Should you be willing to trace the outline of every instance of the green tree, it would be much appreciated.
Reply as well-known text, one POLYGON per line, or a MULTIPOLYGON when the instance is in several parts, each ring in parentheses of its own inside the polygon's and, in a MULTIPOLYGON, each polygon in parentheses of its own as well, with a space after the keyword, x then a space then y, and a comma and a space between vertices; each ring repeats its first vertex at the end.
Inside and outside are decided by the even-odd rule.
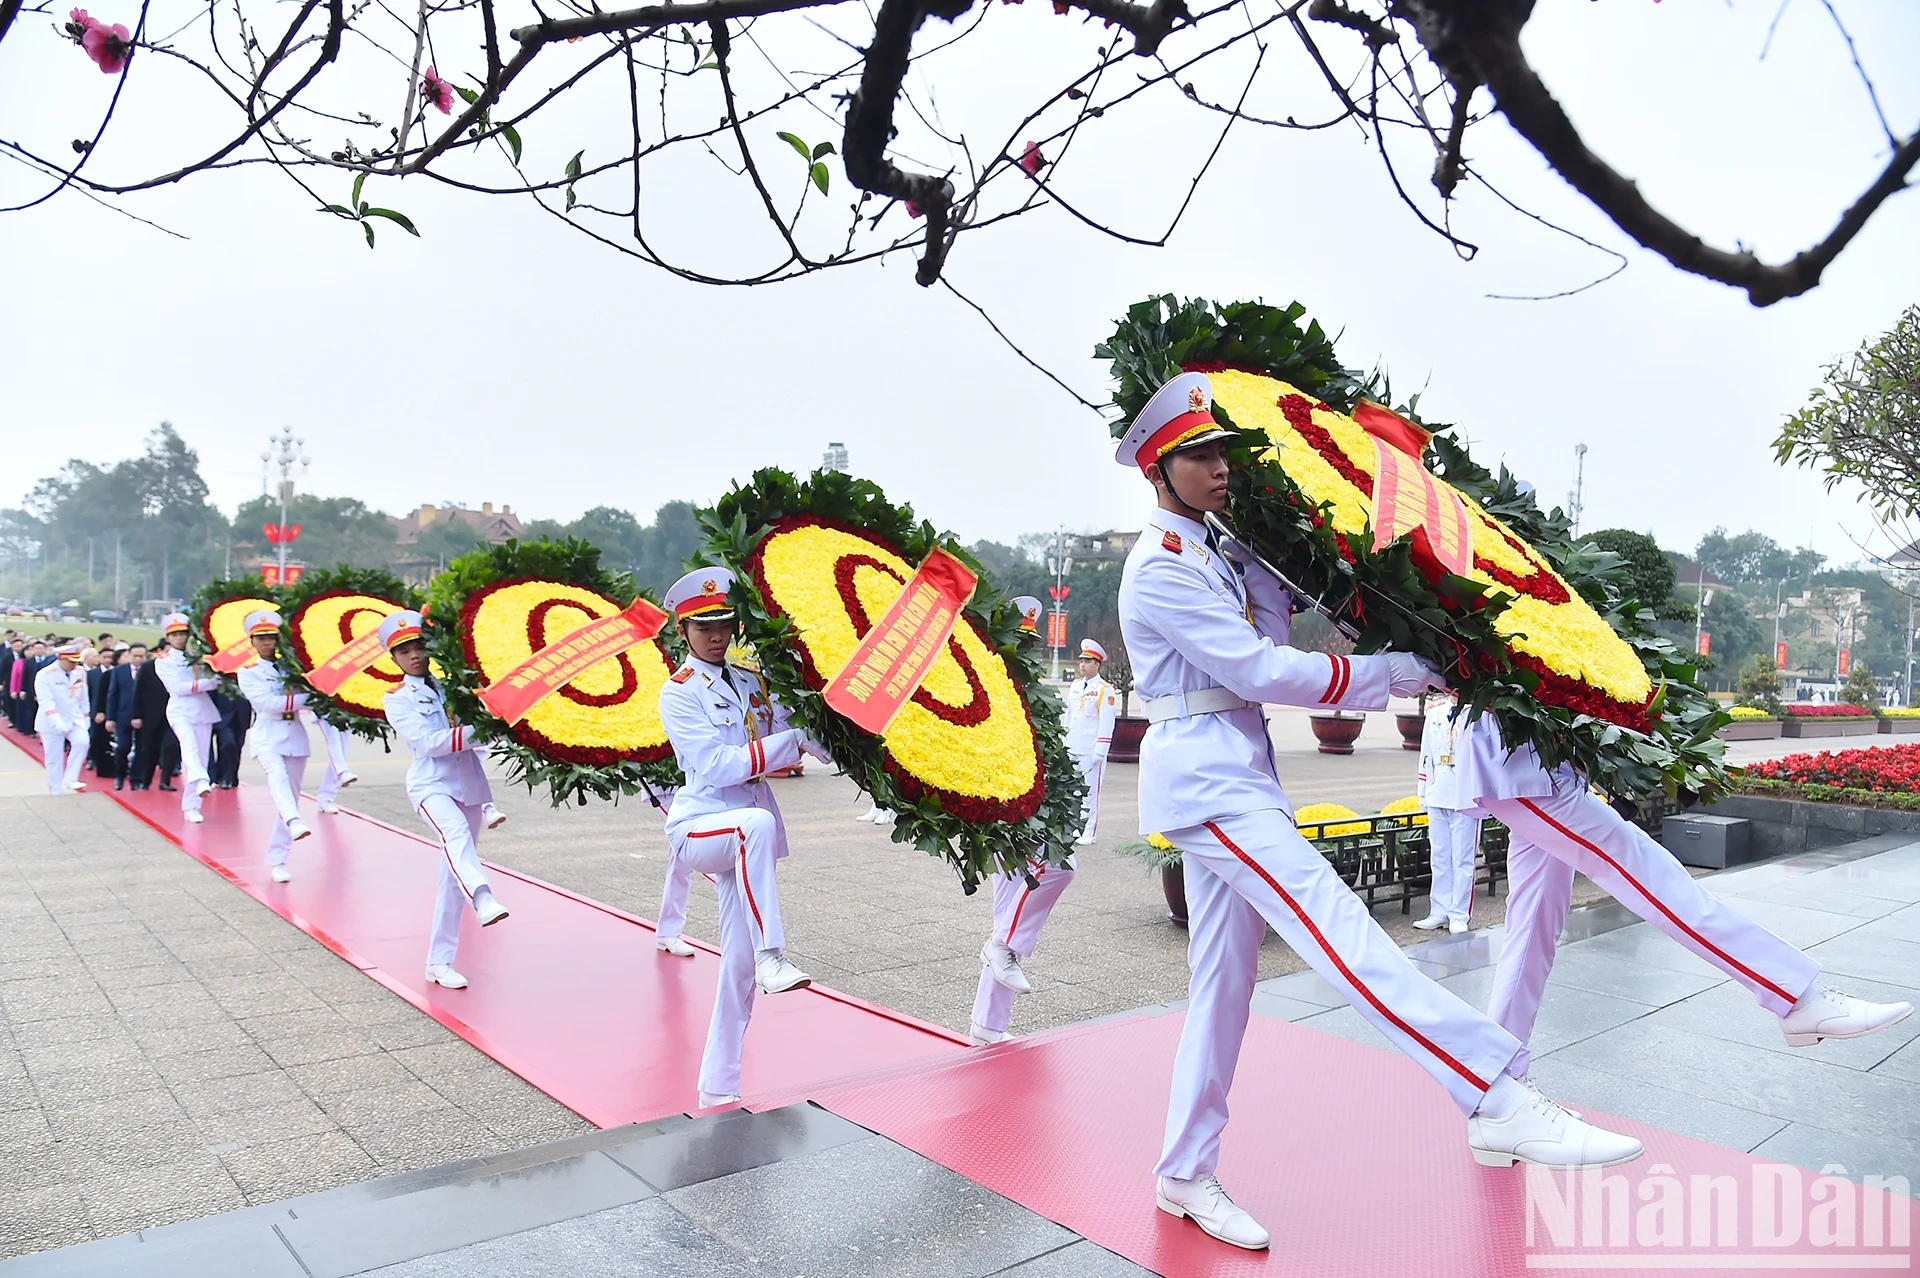
POLYGON ((1878 692, 1871 667, 1862 662, 1854 662, 1850 667, 1848 675, 1840 690, 1840 699, 1843 702, 1877 709, 1879 702, 1878 692))
POLYGON ((1674 599, 1675 575, 1672 563, 1651 536, 1625 529, 1599 530, 1582 540, 1599 548, 1619 556, 1628 563, 1634 600, 1642 607, 1652 609, 1657 617, 1664 620, 1692 619, 1692 604, 1674 599))
POLYGON ((1864 499, 1884 521, 1920 515, 1920 304, 1907 307, 1890 331, 1866 343, 1848 359, 1828 365, 1805 407, 1785 423, 1774 445, 1777 462, 1822 469, 1828 489, 1845 480, 1855 480, 1864 487, 1864 499))
POLYGON ((1784 706, 1781 695, 1783 687, 1778 670, 1770 654, 1756 654, 1742 666, 1736 686, 1738 704, 1759 708, 1776 717, 1784 715, 1784 706))
MULTIPOLYGON (((360 568, 387 567, 397 555, 394 524, 388 516, 353 498, 325 497, 297 493, 288 508, 287 522, 301 526, 301 535, 289 550, 289 557, 324 568, 342 564, 360 568)), ((233 560, 236 573, 256 558, 272 558, 276 550, 264 537, 264 525, 280 523, 279 501, 262 495, 243 504, 235 515, 233 560)))

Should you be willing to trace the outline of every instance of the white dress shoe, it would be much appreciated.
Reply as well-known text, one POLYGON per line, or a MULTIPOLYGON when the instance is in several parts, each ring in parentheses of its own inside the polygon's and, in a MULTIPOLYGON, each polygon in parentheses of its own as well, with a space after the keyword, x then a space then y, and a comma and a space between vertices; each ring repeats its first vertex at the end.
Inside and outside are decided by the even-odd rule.
POLYGON ((1213 1237, 1234 1246, 1250 1250, 1267 1249, 1271 1236, 1249 1214, 1232 1202, 1213 1174, 1207 1174, 1187 1182, 1159 1176, 1156 1196, 1159 1209, 1177 1217, 1188 1218, 1213 1237))
POLYGON ((204 822, 204 817, 200 811, 189 811, 182 814, 183 818, 187 823, 194 824, 200 824, 204 822))
POLYGON ((322 800, 317 803, 318 811, 323 814, 337 814, 340 810, 336 802, 330 800, 322 800))
POLYGON ((508 815, 491 803, 482 804, 482 821, 484 829, 493 829, 505 823, 508 815))
POLYGON ((86 783, 77 780, 69 784, 68 789, 75 792, 85 791, 87 787, 86 783))
POLYGON ((698 1095, 700 1108, 706 1109, 738 1103, 743 1099, 739 1094, 717 1094, 700 1091, 698 1095))
POLYGON ((780 951, 761 951, 756 956, 756 976, 759 990, 766 994, 776 994, 805 988, 811 984, 811 978, 780 951))
POLYGON ((1464 934, 1470 930, 1469 925, 1465 920, 1451 920, 1448 924, 1448 932, 1451 934, 1464 934))
POLYGON ((662 936, 656 938, 656 949, 678 957, 692 957, 697 952, 679 936, 662 936))
POLYGON ((214 788, 211 782, 207 780, 203 780, 196 784, 196 793, 198 797, 203 797, 210 793, 214 788))
POLYGON ((894 814, 892 810, 876 809, 870 820, 877 825, 888 825, 894 822, 894 814))
POLYGON ((486 927, 510 917, 508 909, 494 898, 489 890, 485 896, 476 898, 475 907, 480 927, 486 927))
POLYGON ((1077 846, 1091 846, 1096 840, 1091 836, 1083 835, 1075 840, 1077 846))
POLYGON ((349 771, 341 773, 338 783, 342 789, 353 784, 359 779, 356 773, 349 771))
POLYGON ((291 881, 292 877, 290 870, 284 865, 270 866, 270 875, 273 881, 279 883, 286 883, 291 881))
POLYGON ((877 805, 871 804, 868 809, 854 818, 858 822, 869 823, 873 822, 879 810, 877 805))
POLYGON ((1010 1040, 1012 1036, 1008 1033, 1003 1031, 997 1031, 985 1028, 976 1021, 971 1023, 969 1036, 971 1043, 975 1046, 983 1047, 1010 1040))
POLYGON ((313 830, 298 818, 287 822, 287 828, 290 838, 294 841, 302 840, 310 836, 313 830))
POLYGON ((1832 987, 1817 986, 1799 1000, 1780 1022, 1788 1045, 1795 1047, 1811 1046, 1826 1038, 1849 1039, 1866 1035, 1905 1020, 1914 1010, 1908 1002, 1878 1004, 1851 997, 1832 987))
POLYGON ((429 982, 450 989, 465 989, 468 985, 467 978, 448 965, 433 965, 426 968, 426 977, 429 982))
POLYGON ((983 946, 981 957, 983 964, 996 982, 1018 994, 1031 993, 1032 987, 1022 968, 1019 957, 1006 944, 989 939, 983 946))
POLYGON ((1429 916, 1412 924, 1414 929, 1428 931, 1444 928, 1447 924, 1447 917, 1443 914, 1430 914, 1429 916))
POLYGON ((1590 1125, 1540 1092, 1530 1080, 1515 1080, 1503 1074, 1488 1092, 1481 1109, 1468 1119, 1468 1142, 1476 1162, 1483 1166, 1506 1167, 1517 1161, 1558 1168, 1609 1167, 1639 1158, 1644 1148, 1638 1139, 1590 1125))

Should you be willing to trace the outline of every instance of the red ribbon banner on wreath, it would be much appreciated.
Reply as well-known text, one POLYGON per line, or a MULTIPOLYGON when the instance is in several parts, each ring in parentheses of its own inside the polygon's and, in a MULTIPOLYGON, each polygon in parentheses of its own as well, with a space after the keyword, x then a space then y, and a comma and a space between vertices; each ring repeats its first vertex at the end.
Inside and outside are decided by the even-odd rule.
POLYGON ((340 648, 307 673, 308 682, 322 694, 331 697, 352 677, 363 672, 375 663, 385 653, 379 632, 379 625, 375 624, 340 648))
POLYGON ((977 575, 958 559, 937 547, 927 558, 891 606, 866 635, 823 692, 827 705, 868 732, 880 736, 919 688, 939 656, 944 652, 962 612, 977 583, 977 575))
POLYGON ((647 600, 639 597, 624 611, 586 623, 534 653, 477 695, 491 712, 510 725, 517 725, 537 703, 601 662, 611 660, 657 635, 667 622, 667 614, 647 600))
POLYGON ((256 660, 258 655, 250 636, 245 636, 208 657, 207 664, 219 674, 232 674, 256 660))
POLYGON ((1431 433, 1386 407, 1362 400, 1353 411, 1354 420, 1374 437, 1377 467, 1374 485, 1373 550, 1378 552, 1402 536, 1411 535, 1414 561, 1433 578, 1444 572, 1465 576, 1472 564, 1471 524, 1460 495, 1436 482, 1421 460, 1431 433))

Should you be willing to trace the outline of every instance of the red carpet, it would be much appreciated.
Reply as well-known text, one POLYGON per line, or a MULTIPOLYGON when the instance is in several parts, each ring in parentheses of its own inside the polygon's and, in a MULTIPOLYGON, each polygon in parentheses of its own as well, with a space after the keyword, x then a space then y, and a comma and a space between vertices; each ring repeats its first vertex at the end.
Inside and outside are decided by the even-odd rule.
MULTIPOLYGON (((490 863, 495 891, 512 917, 483 932, 468 915, 457 965, 472 985, 457 992, 429 985, 424 978, 427 929, 441 855, 437 844, 356 813, 320 816, 310 799, 302 806, 313 836, 294 845, 289 885, 270 881, 263 852, 276 813, 264 786, 214 792, 206 796, 202 826, 183 821, 176 792, 116 792, 92 779, 78 803, 108 797, 323 944, 535 1086, 601 1127, 653 1119, 697 1108, 697 1071, 713 1003, 719 959, 710 948, 687 960, 656 952, 650 922, 490 863)), ((850 1073, 961 1053, 964 1040, 942 1029, 815 985, 806 991, 758 1000, 745 1045, 743 1092, 750 1104, 765 1096, 803 1094, 850 1073)), ((39 741, 0 731, 39 762, 39 741)))
MULTIPOLYGON (((1595 1213, 1596 1246, 1582 1245, 1577 1196, 1573 1235, 1559 1246, 1538 1212, 1529 1249, 1525 1169, 1481 1169, 1464 1148, 1464 1121, 1439 1088, 1400 1055, 1256 1015, 1251 1024, 1234 1087, 1220 1170, 1223 1185, 1274 1235, 1270 1253, 1250 1253, 1223 1245, 1155 1208, 1151 1170, 1160 1150, 1174 1050, 1185 1017, 1177 1012, 1074 1027, 817 1096, 821 1104, 1158 1273, 1179 1276, 1267 1275, 1474 1278, 1574 1269, 1634 1274, 1682 1267, 1768 1273, 1910 1268, 1913 1200, 1875 1192, 1872 1205, 1897 1247, 1864 1247, 1866 1191, 1852 1204, 1856 1246, 1812 1246, 1804 1228, 1796 1245, 1754 1246, 1754 1169, 1762 1160, 1624 1120, 1589 1116, 1646 1142, 1642 1159, 1597 1175, 1621 1178, 1622 1205, 1595 1213), (1678 1178, 1678 1226, 1693 1231, 1694 1176, 1730 1176, 1738 1190, 1738 1242, 1732 1247, 1661 1246, 1647 1205, 1670 1171, 1678 1178), (1606 1246, 1609 1229, 1623 1228, 1622 1246, 1606 1246)), ((1813 1173, 1798 1173, 1803 1210, 1779 1216, 1792 1229, 1814 1204, 1813 1173)), ((1570 1187, 1558 1176, 1552 1187, 1565 1200, 1570 1187)))

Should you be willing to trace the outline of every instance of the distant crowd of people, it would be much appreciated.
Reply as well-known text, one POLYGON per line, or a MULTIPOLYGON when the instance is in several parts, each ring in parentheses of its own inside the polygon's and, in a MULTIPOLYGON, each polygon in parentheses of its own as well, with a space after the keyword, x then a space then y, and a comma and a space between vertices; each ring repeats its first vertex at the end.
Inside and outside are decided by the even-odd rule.
MULTIPOLYGON (((160 790, 173 791, 182 766, 179 742, 166 714, 169 695, 144 643, 119 640, 104 631, 80 651, 80 663, 85 671, 90 722, 86 766, 100 780, 112 779, 115 789, 151 789, 157 772, 160 790)), ((37 711, 34 676, 57 660, 56 650, 76 641, 70 636, 36 636, 8 629, 0 653, 0 690, 6 727, 24 736, 34 736, 37 711)), ((254 712, 245 698, 223 692, 211 694, 221 716, 213 731, 209 773, 213 785, 228 790, 238 785, 241 755, 254 712)))

